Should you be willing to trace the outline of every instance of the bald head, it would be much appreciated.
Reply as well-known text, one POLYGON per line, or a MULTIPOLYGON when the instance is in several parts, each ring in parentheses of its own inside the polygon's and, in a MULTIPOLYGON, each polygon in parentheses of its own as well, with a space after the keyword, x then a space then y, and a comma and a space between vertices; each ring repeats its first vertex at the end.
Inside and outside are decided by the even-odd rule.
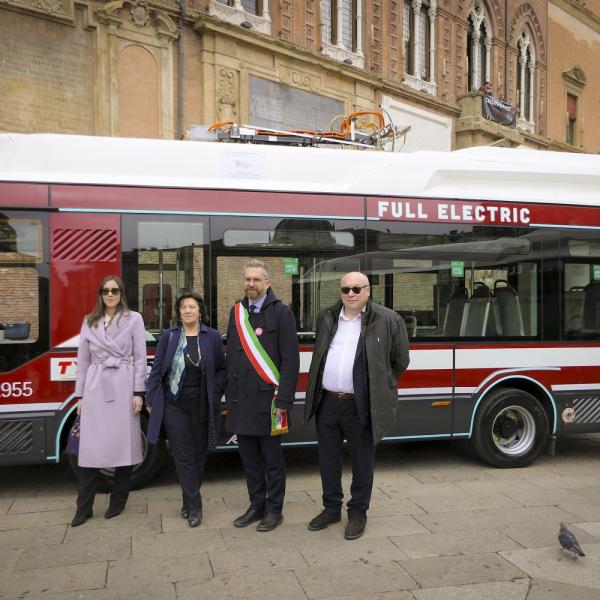
POLYGON ((354 317, 360 313, 368 301, 370 294, 370 288, 368 278, 362 272, 350 272, 343 276, 341 280, 341 286, 342 290, 341 297, 345 312, 347 316, 354 317))

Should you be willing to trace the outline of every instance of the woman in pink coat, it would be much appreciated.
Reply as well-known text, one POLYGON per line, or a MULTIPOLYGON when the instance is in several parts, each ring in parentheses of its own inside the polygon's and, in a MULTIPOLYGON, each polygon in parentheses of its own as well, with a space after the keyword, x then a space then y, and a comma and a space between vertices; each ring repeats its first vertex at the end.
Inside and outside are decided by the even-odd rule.
POLYGON ((78 410, 80 416, 79 467, 79 481, 76 513, 71 523, 73 527, 81 525, 91 516, 100 468, 115 468, 114 485, 105 518, 113 518, 123 512, 129 493, 132 466, 142 462, 140 418, 146 379, 146 354, 145 329, 141 315, 128 309, 122 280, 116 276, 107 276, 100 282, 96 303, 92 312, 85 317, 80 336, 77 364, 77 378, 75 395, 80 398, 78 410))

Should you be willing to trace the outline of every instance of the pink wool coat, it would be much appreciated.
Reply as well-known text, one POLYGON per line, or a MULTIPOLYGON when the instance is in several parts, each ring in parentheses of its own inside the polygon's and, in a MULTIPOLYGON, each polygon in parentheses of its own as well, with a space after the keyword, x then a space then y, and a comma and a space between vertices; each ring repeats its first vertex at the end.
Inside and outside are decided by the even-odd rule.
POLYGON ((75 395, 81 397, 81 425, 79 451, 79 466, 85 467, 108 468, 142 463, 142 453, 140 417, 133 414, 133 392, 144 392, 146 377, 146 348, 144 323, 140 313, 132 311, 114 317, 107 330, 101 320, 93 329, 84 321, 81 331, 77 362, 77 378, 75 395))

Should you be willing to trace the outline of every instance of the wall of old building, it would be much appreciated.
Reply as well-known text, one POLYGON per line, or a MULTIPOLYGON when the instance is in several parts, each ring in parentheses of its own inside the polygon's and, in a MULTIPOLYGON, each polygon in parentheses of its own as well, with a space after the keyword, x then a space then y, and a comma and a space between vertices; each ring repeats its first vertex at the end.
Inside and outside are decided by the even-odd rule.
POLYGON ((578 112, 575 145, 585 151, 595 153, 600 152, 600 73, 600 0, 586 3, 587 9, 598 11, 590 14, 570 14, 568 5, 549 4, 549 62, 552 67, 548 75, 548 137, 563 143, 566 142, 567 106, 567 92, 578 95, 578 112))

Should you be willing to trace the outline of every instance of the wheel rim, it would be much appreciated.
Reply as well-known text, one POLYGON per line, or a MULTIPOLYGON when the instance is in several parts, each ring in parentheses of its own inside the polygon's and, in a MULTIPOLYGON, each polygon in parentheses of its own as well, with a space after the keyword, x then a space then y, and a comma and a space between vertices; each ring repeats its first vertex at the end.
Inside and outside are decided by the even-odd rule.
POLYGON ((504 409, 496 416, 492 425, 492 437, 495 447, 501 452, 506 455, 512 456, 525 454, 535 445, 536 425, 534 417, 528 410, 521 406, 517 405, 513 405, 504 409))
MULTIPOLYGON (((148 452, 148 444, 145 432, 142 430, 141 434, 142 446, 142 462, 138 464, 133 466, 132 472, 132 476, 143 466, 147 456, 148 452)), ((114 476, 114 468, 101 468, 100 473, 105 477, 112 480, 114 476)))

